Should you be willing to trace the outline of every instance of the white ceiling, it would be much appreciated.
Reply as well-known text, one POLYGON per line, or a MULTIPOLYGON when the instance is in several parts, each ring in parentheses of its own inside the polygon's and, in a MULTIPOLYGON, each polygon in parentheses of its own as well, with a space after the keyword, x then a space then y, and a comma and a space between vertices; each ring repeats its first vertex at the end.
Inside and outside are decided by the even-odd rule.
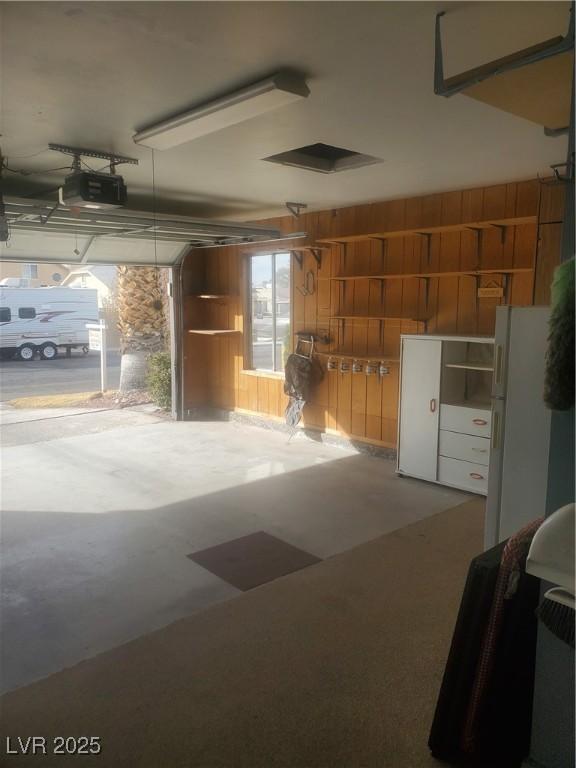
MULTIPOLYGON (((249 220, 281 211, 284 201, 303 201, 313 210, 532 177, 565 158, 567 140, 546 138, 541 127, 460 95, 446 99, 433 94, 434 15, 444 8, 446 77, 567 31, 568 2, 72 2, 2 2, 1 61, 2 148, 12 168, 34 171, 65 165, 69 158, 46 150, 48 142, 86 146, 138 157, 140 166, 123 166, 132 208, 151 208, 151 151, 133 144, 132 134, 144 125, 287 67, 305 72, 311 92, 309 98, 155 156, 157 192, 160 210, 191 215, 249 220), (263 157, 320 141, 382 158, 383 163, 333 175, 324 175, 262 162, 263 157)), ((63 171, 36 176, 7 175, 7 190, 14 194, 37 194, 39 185, 47 189, 59 185, 63 171)))

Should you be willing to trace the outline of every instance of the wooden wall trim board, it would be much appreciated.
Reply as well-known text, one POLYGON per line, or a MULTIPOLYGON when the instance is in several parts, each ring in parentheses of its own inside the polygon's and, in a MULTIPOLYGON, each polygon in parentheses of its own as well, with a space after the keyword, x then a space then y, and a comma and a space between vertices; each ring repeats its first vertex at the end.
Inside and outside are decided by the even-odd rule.
MULTIPOLYGON (((300 215, 297 225, 291 216, 259 222, 277 226, 285 235, 296 229, 307 232, 307 240, 297 242, 303 268, 293 261, 291 281, 293 343, 296 332, 306 329, 329 334, 331 343, 317 346, 318 358, 325 374, 304 411, 303 426, 387 448, 396 448, 400 334, 421 332, 450 334, 493 335, 496 305, 506 302, 516 305, 548 303, 553 270, 559 261, 564 185, 531 180, 300 215), (389 373, 383 376, 325 370, 331 352, 352 359, 387 361, 389 373), (463 229, 462 224, 509 220, 518 220, 503 233, 498 227, 463 229), (316 291, 305 297, 296 289, 310 269, 314 273, 316 291), (505 287, 504 297, 478 298, 477 287, 505 287), (339 276, 365 276, 369 275, 421 275, 413 278, 336 280, 339 276), (306 247, 322 240, 324 245, 320 265, 306 247), (414 236, 413 230, 432 230, 427 236, 414 236), (338 238, 349 238, 345 246, 337 244, 338 238), (381 238, 366 237, 367 233, 381 233, 381 238), (415 318, 428 317, 427 327, 415 318), (385 234, 405 232, 390 239, 385 234)), ((229 329, 237 333, 214 336, 184 333, 185 408, 207 406, 282 419, 286 403, 281 376, 246 369, 250 322, 244 313, 247 305, 247 259, 251 254, 290 250, 284 242, 275 249, 269 243, 191 251, 182 270, 186 297, 183 312, 184 329, 229 329), (214 299, 193 298, 192 294, 214 294, 214 299)))

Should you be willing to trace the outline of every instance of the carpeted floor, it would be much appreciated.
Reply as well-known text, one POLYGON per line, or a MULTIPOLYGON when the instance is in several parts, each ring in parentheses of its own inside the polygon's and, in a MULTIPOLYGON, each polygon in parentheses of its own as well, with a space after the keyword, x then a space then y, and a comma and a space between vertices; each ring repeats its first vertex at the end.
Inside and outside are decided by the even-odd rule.
POLYGON ((482 547, 484 500, 473 500, 263 586, 5 696, 1 701, 0 722, 3 737, 47 736, 48 756, 4 757, 5 744, 0 745, 1 765, 60 766, 70 765, 127 768, 415 768, 439 765, 429 757, 426 741, 469 561, 482 547), (94 757, 65 757, 52 755, 52 736, 82 736, 100 736, 103 753, 94 757))

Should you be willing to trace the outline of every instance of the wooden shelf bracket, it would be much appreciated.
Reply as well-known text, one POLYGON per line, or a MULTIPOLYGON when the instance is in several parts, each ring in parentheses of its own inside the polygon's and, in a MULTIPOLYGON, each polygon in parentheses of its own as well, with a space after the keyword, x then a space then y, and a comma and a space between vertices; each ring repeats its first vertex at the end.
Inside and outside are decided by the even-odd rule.
POLYGON ((321 267, 322 257, 322 251, 325 246, 306 246, 292 249, 290 252, 298 264, 300 269, 303 269, 303 254, 308 251, 314 258, 319 269, 321 267))
POLYGON ((500 231, 500 237, 501 245, 504 245, 506 241, 507 233, 508 229, 507 225, 496 224, 492 224, 492 226, 500 231))
POLYGON ((415 234, 425 238, 426 244, 426 263, 429 267, 430 262, 431 250, 431 243, 432 233, 426 232, 416 232, 415 234))
POLYGON ((504 304, 510 304, 511 284, 512 283, 510 275, 504 273, 502 276, 504 297, 504 304))
POLYGON ((466 227, 467 230, 473 232, 476 237, 476 265, 478 269, 480 269, 483 246, 483 237, 484 229, 476 227, 466 227))
POLYGON ((321 267, 322 257, 322 251, 320 248, 312 247, 311 246, 310 251, 316 262, 319 268, 321 267))
POLYGON ((428 277, 423 278, 424 282, 424 290, 425 312, 425 317, 429 317, 430 313, 429 296, 430 278, 428 277))
POLYGON ((303 268, 303 256, 302 252, 301 252, 293 250, 290 252, 292 256, 297 263, 301 271, 303 268))

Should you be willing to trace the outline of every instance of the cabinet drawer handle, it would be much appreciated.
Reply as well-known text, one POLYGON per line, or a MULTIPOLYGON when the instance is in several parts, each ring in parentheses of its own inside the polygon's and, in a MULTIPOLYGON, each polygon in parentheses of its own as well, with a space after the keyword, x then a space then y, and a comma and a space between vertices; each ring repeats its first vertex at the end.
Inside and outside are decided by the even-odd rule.
POLYGON ((482 453, 487 453, 487 449, 472 448, 472 451, 482 453))
POLYGON ((487 420, 477 418, 472 420, 475 425, 481 426, 484 426, 488 424, 487 420))
POLYGON ((433 413, 436 411, 436 399, 434 398, 433 397, 430 401, 430 412, 433 413))
POLYGON ((472 472, 468 474, 471 478, 479 480, 483 480, 484 478, 484 476, 478 473, 472 472))

